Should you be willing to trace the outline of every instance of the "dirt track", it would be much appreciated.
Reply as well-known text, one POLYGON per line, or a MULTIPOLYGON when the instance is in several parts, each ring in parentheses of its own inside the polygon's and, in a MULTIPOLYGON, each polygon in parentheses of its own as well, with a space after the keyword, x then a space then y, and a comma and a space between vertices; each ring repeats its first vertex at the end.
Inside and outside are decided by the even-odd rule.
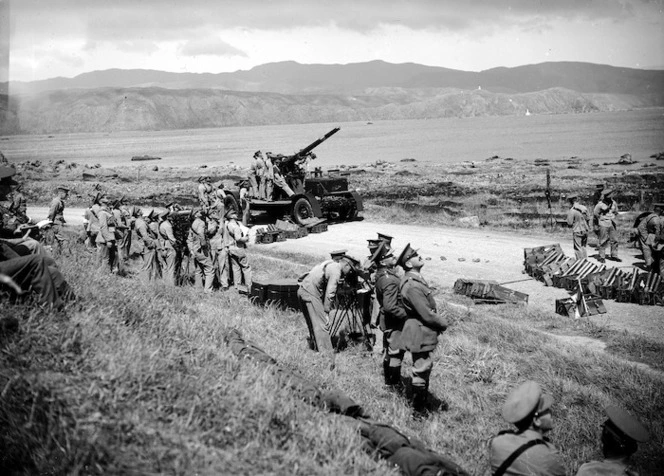
MULTIPOLYGON (((339 248, 347 249, 350 254, 361 260, 367 255, 367 239, 375 238, 378 231, 394 237, 393 246, 398 252, 409 242, 427 260, 422 272, 435 287, 452 287, 458 278, 489 279, 502 283, 529 279, 523 272, 523 249, 559 242, 567 256, 573 256, 572 240, 559 240, 546 235, 535 235, 477 229, 389 224, 380 224, 364 221, 347 223, 330 225, 327 232, 308 236, 303 238, 270 244, 255 245, 268 249, 285 250, 317 255, 324 259, 329 252, 339 248)), ((646 335, 651 338, 664 343, 664 308, 657 306, 643 306, 604 300, 608 313, 591 317, 593 322, 607 327, 646 335)), ((539 281, 529 280, 507 284, 509 288, 529 295, 529 306, 550 311, 555 311, 555 300, 569 296, 566 291, 555 287, 547 287, 539 281)), ((622 263, 607 262, 607 266, 629 266, 636 262, 636 250, 622 247, 619 252, 622 263)), ((83 209, 66 209, 65 217, 70 225, 82 225, 83 209)), ((47 215, 47 209, 43 207, 28 209, 29 216, 40 219, 47 215)))

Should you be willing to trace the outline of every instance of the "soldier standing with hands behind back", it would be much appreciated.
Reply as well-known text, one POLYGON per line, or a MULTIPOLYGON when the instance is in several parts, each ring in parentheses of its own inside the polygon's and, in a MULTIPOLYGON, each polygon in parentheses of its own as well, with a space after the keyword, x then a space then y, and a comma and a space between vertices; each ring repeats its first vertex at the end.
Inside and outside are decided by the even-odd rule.
POLYGON ((405 274, 401 279, 400 290, 407 316, 401 335, 401 344, 403 349, 411 353, 413 364, 411 371, 413 392, 412 404, 416 415, 424 415, 427 411, 429 381, 433 365, 432 354, 438 343, 438 335, 446 330, 449 324, 445 317, 437 313, 437 306, 433 296, 433 291, 420 272, 425 263, 417 252, 408 243, 397 260, 397 264, 404 268, 405 274))
POLYGON ((576 258, 579 259, 583 259, 587 257, 586 247, 590 228, 589 223, 591 218, 587 208, 578 201, 578 194, 574 193, 567 198, 570 202, 571 206, 567 216, 567 223, 572 228, 574 249, 576 258))

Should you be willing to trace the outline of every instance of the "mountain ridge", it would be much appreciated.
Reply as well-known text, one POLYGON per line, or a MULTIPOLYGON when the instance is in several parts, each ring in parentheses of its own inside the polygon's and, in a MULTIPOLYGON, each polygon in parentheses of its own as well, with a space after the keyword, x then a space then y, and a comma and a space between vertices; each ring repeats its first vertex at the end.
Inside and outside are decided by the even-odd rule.
POLYGON ((634 69, 574 62, 545 63, 508 68, 494 68, 477 73, 409 63, 397 64, 376 61, 343 65, 304 65, 293 62, 268 63, 248 70, 229 73, 172 73, 153 70, 107 70, 84 73, 73 78, 57 78, 20 85, 12 83, 9 97, 2 101, 3 117, 0 134, 26 134, 174 129, 338 121, 407 119, 504 115, 578 113, 664 106, 664 71, 634 69))

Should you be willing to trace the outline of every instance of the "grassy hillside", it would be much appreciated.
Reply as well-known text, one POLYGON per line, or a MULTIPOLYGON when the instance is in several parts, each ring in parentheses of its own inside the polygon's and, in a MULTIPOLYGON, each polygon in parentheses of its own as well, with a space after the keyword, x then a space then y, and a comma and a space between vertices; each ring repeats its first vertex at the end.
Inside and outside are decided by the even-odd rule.
MULTIPOLYGON (((239 328, 247 339, 253 340, 281 364, 325 388, 338 388, 363 405, 376 420, 391 423, 409 436, 419 437, 429 447, 452 458, 473 474, 487 474, 487 439, 507 426, 498 415, 505 395, 514 385, 526 379, 536 379, 555 397, 553 442, 561 449, 569 475, 586 460, 598 457, 602 407, 612 402, 625 406, 649 426, 653 440, 639 449, 635 462, 642 475, 658 475, 664 462, 664 399, 661 373, 639 367, 622 358, 629 346, 632 358, 640 359, 649 344, 641 338, 626 335, 613 354, 599 353, 552 334, 597 334, 599 329, 552 314, 511 307, 473 308, 469 313, 447 308, 454 325, 443 335, 436 357, 431 390, 450 406, 422 422, 413 420, 404 398, 383 389, 379 356, 354 345, 335 355, 334 363, 306 348, 306 327, 299 313, 257 307, 234 293, 206 295, 190 287, 172 288, 104 274, 83 249, 75 245, 69 256, 58 259, 80 299, 61 314, 20 306, 2 305, 0 315, 20 318, 20 332, 0 336, 0 465, 14 474, 91 474, 397 474, 396 470, 361 450, 360 438, 345 418, 323 412, 294 397, 269 370, 246 360, 238 360, 224 343, 224 336, 230 328, 239 328)), ((249 257, 257 276, 296 277, 316 261, 305 255, 271 255, 254 246, 249 257)), ((661 348, 655 348, 650 363, 664 368, 661 348)), ((438 296, 439 303, 461 299, 444 290, 438 296)))
POLYGON ((372 88, 359 95, 326 94, 288 95, 273 93, 254 93, 208 89, 167 89, 146 87, 65 90, 45 92, 30 96, 15 96, 10 99, 5 121, 0 126, 0 134, 30 134, 189 129, 234 126, 375 120, 517 115, 525 115, 527 110, 534 114, 557 114, 625 110, 657 104, 642 96, 609 94, 578 93, 569 89, 554 88, 536 92, 514 94, 496 93, 485 90, 465 90, 446 88, 411 89, 399 88, 372 88))

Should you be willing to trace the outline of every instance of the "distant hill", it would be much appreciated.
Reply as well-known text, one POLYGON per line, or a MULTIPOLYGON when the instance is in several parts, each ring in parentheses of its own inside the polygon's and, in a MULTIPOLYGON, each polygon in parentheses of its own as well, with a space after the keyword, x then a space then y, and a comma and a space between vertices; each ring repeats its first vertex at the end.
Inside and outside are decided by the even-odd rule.
POLYGON ((71 78, 57 78, 26 83, 12 83, 0 134, 174 129, 268 124, 498 115, 567 113, 630 109, 643 107, 664 106, 664 71, 621 68, 585 63, 561 62, 470 72, 413 64, 392 64, 380 61, 343 65, 303 65, 293 62, 270 63, 244 71, 216 74, 172 73, 149 70, 111 70, 90 72, 71 78))

